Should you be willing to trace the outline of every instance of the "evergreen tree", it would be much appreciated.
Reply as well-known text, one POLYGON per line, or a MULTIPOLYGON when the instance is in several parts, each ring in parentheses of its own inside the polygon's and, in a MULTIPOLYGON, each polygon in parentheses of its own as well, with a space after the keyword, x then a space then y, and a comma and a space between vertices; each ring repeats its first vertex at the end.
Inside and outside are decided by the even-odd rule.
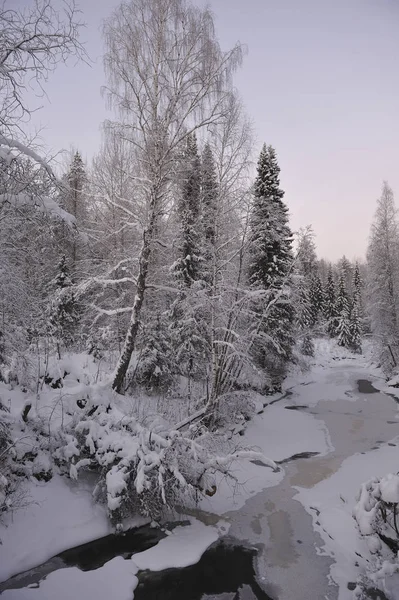
POLYGON ((173 354, 166 316, 158 314, 147 323, 142 334, 142 342, 140 345, 139 357, 135 377, 135 381, 146 388, 148 391, 165 390, 170 386, 173 378, 173 366, 172 361, 173 354))
MULTIPOLYGON (((80 154, 77 150, 73 156, 69 169, 63 178, 65 184, 60 203, 67 212, 74 216, 78 227, 81 230, 87 220, 87 204, 85 194, 85 189, 87 182, 87 176, 84 164, 80 154)), ((76 268, 76 263, 82 254, 82 242, 77 233, 73 233, 63 224, 61 228, 61 243, 69 257, 74 272, 76 268)))
POLYGON ((171 343, 173 350, 173 362, 178 374, 187 377, 190 386, 192 381, 206 376, 206 366, 209 360, 210 352, 210 335, 207 311, 206 292, 199 284, 195 284, 187 291, 182 291, 172 306, 169 319, 171 343))
POLYGON ((351 323, 349 309, 348 305, 346 304, 339 313, 337 329, 336 332, 338 336, 338 344, 343 347, 350 348, 352 344, 351 323))
POLYGON ((188 136, 186 151, 183 160, 183 181, 178 211, 180 226, 179 243, 178 248, 180 257, 172 267, 172 271, 177 280, 180 291, 168 314, 171 345, 175 372, 187 377, 190 388, 191 380, 205 375, 205 363, 209 355, 209 333, 208 320, 205 308, 207 301, 203 288, 203 280, 208 283, 208 293, 211 282, 213 247, 215 240, 215 221, 212 217, 216 207, 217 185, 212 153, 209 145, 204 149, 205 169, 203 173, 195 135, 188 136), (201 178, 204 184, 201 188, 201 178))
POLYGON ((357 306, 358 315, 361 317, 362 311, 362 282, 358 263, 356 262, 353 279, 353 304, 357 306))
POLYGON ((313 308, 307 284, 305 280, 301 279, 299 283, 298 290, 298 299, 296 305, 296 309, 297 325, 301 331, 308 330, 314 325, 314 315, 313 308))
POLYGON ((73 290, 73 283, 69 275, 69 271, 65 255, 63 255, 59 262, 56 276, 49 286, 54 290, 49 309, 50 332, 56 338, 57 349, 59 357, 61 356, 61 345, 67 348, 71 346, 75 338, 79 317, 77 304, 73 290))
POLYGON ((213 153, 209 143, 206 143, 202 155, 201 186, 201 197, 202 229, 204 237, 203 243, 204 245, 204 280, 211 286, 213 281, 214 258, 216 238, 217 212, 217 206, 219 190, 213 153))
POLYGON ((257 332, 257 338, 253 347, 253 357, 258 366, 268 374, 272 381, 272 386, 278 388, 284 376, 287 363, 291 356, 293 343, 294 309, 288 293, 287 285, 292 262, 292 236, 288 223, 288 210, 283 201, 284 192, 280 189, 279 168, 275 151, 272 147, 264 145, 259 157, 250 222, 249 255, 248 275, 250 287, 254 290, 262 290, 267 292, 261 301, 254 303, 253 313, 257 315, 254 326, 257 332))
POLYGON ((279 169, 275 150, 270 146, 264 145, 260 154, 257 169, 257 176, 254 188, 254 197, 250 225, 250 243, 249 280, 251 286, 264 289, 275 288, 280 288, 290 268, 292 261, 292 235, 288 223, 288 209, 283 201, 284 192, 280 188, 279 169))
POLYGON ((349 296, 353 295, 352 294, 353 273, 353 269, 352 265, 345 255, 338 261, 338 270, 342 275, 344 280, 345 288, 349 296))
POLYGON ((335 336, 337 328, 337 302, 335 288, 334 278, 331 263, 328 269, 327 283, 325 292, 324 315, 326 319, 327 323, 327 331, 331 337, 335 336))
POLYGON ((312 338, 310 334, 305 334, 301 346, 301 352, 306 356, 314 357, 314 344, 312 338))
POLYGON ((355 301, 351 312, 349 329, 350 331, 350 337, 349 346, 353 351, 357 352, 361 352, 361 325, 359 317, 358 306, 356 301, 355 301))
POLYGON ((77 218, 82 210, 82 194, 84 185, 87 179, 85 167, 80 152, 76 151, 73 157, 70 168, 66 176, 66 179, 69 185, 70 191, 70 195, 68 203, 70 208, 71 214, 77 218))
POLYGON ((297 265, 298 272, 309 282, 317 272, 317 258, 314 237, 314 232, 310 226, 305 229, 300 229, 298 236, 297 265))
POLYGON ((195 134, 188 136, 187 144, 183 159, 182 178, 182 187, 178 204, 179 233, 178 246, 179 257, 173 266, 172 270, 177 278, 184 286, 188 287, 195 281, 201 279, 201 270, 203 261, 201 241, 201 217, 200 213, 201 191, 201 162, 198 152, 195 134))
POLYGON ((336 310, 337 316, 335 333, 338 337, 338 344, 347 348, 351 347, 351 328, 350 330, 351 322, 350 315, 351 309, 345 284, 345 276, 343 272, 341 272, 337 299, 336 304, 336 310))
POLYGON ((319 318, 323 314, 324 310, 324 293, 322 283, 320 278, 317 272, 311 277, 310 290, 310 299, 312 310, 313 324, 316 324, 319 318))
POLYGON ((348 296, 345 285, 345 280, 342 272, 339 279, 339 285, 337 298, 336 303, 336 311, 339 318, 344 312, 349 312, 350 309, 348 296))

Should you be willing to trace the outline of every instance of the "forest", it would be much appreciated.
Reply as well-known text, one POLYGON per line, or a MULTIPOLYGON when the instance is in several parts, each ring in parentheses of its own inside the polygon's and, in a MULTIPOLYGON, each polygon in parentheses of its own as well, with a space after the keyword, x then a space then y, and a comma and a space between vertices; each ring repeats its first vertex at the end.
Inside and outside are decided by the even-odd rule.
MULTIPOLYGON (((95 481, 90 492, 115 531, 124 531, 126 520, 139 516, 159 524, 167 521, 177 505, 193 510, 200 500, 218 496, 222 480, 236 484, 235 466, 260 464, 273 474, 282 470, 271 446, 267 456, 260 445, 246 442, 244 433, 261 411, 283 395, 293 375, 307 377, 323 346, 350 362, 370 359, 385 385, 395 390, 399 356, 399 225, 392 188, 384 181, 371 225, 367 256, 355 261, 344 256, 334 263, 317 255, 317 233, 308 222, 297 232, 290 227, 289 202, 282 188, 278 150, 270 139, 260 144, 234 82, 245 56, 242 44, 225 50, 220 46, 211 10, 180 0, 125 0, 103 22, 104 100, 114 116, 102 124, 102 141, 92 161, 84 161, 85 147, 72 149, 54 160, 31 134, 29 122, 36 106, 29 88, 42 95, 49 77, 59 64, 91 60, 81 39, 83 17, 73 3, 60 6, 51 0, 35 0, 20 9, 5 1, 0 12, 0 522, 16 521, 30 505, 29 486, 47 486, 59 478, 77 486, 95 481)), ((391 539, 391 549, 399 549, 396 509, 399 502, 399 479, 396 475, 365 485, 355 510, 360 535, 391 539)), ((388 568, 381 558, 377 572, 396 573, 399 563, 393 556, 388 568)))

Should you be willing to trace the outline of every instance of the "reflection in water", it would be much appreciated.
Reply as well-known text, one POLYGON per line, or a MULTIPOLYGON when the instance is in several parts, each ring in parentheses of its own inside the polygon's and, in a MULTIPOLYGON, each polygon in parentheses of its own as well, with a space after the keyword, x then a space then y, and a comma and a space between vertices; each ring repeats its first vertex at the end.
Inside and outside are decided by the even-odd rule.
MULTIPOLYGON (((3 590, 22 588, 39 582, 50 573, 61 568, 76 567, 84 571, 94 570, 101 567, 107 562, 117 556, 131 557, 132 553, 146 550, 156 545, 166 535, 161 529, 145 526, 129 530, 122 534, 112 534, 65 551, 54 557, 42 565, 11 578, 0 585, 0 594, 3 590)), ((169 530, 175 526, 182 523, 170 524, 169 530)))
POLYGON ((268 561, 273 565, 285 568, 289 567, 292 563, 296 562, 298 555, 293 544, 293 532, 291 524, 290 515, 282 509, 269 515, 267 519, 270 533, 269 547, 266 552, 268 561))
POLYGON ((379 393, 379 390, 374 387, 371 383, 370 381, 363 379, 359 379, 358 381, 357 379, 358 391, 361 393, 366 394, 370 394, 379 393))
POLYGON ((256 598, 256 600, 274 600, 266 594, 257 582, 254 567, 254 559, 258 552, 257 548, 250 548, 234 545, 224 540, 207 550, 197 564, 183 569, 169 569, 159 572, 152 572, 146 571, 139 574, 139 583, 134 593, 135 600, 199 600, 204 597, 231 593, 234 600, 244 600, 256 598))
POLYGON ((335 473, 339 467, 343 459, 335 456, 331 456, 318 459, 313 459, 310 465, 305 462, 307 461, 301 461, 296 464, 296 471, 290 478, 290 484, 293 486, 297 486, 306 488, 310 488, 335 473))

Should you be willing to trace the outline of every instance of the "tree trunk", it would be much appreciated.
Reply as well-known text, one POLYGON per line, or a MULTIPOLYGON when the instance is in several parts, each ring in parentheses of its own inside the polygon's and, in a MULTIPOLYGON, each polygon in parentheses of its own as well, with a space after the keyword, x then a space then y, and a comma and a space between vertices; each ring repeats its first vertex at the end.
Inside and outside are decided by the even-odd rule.
POLYGON ((122 392, 126 375, 135 346, 138 331, 140 323, 140 316, 145 293, 149 261, 151 253, 151 243, 153 238, 156 218, 155 201, 154 201, 148 229, 143 233, 143 246, 140 253, 139 262, 139 272, 137 280, 137 287, 130 321, 124 344, 115 372, 112 385, 112 388, 118 393, 122 392))

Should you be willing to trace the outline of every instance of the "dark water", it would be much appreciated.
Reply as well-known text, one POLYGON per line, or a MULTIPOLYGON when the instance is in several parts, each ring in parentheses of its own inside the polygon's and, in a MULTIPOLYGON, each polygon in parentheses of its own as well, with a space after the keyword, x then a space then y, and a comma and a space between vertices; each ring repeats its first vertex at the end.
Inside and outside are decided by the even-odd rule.
POLYGON ((357 380, 358 390, 361 393, 365 394, 369 394, 380 393, 378 389, 377 389, 372 385, 370 381, 362 379, 358 379, 360 380, 357 380))
MULTIPOLYGON (((83 571, 94 570, 101 567, 107 562, 117 556, 128 558, 134 553, 143 551, 156 545, 166 535, 161 529, 145 526, 130 530, 122 534, 112 534, 85 544, 76 547, 63 552, 38 567, 17 575, 0 584, 0 594, 3 590, 22 588, 32 584, 36 584, 52 572, 59 569, 69 567, 77 567, 83 571)), ((172 524, 167 528, 171 529, 178 524, 172 524)))
MULTIPOLYGON (((265 593, 258 583, 254 567, 254 560, 258 552, 257 548, 244 546, 233 539, 225 539, 216 543, 207 550, 196 565, 179 569, 169 569, 159 572, 144 571, 138 574, 139 583, 134 593, 135 600, 198 600, 209 595, 234 594, 231 600, 276 600, 265 593)), ((166 535, 162 530, 145 526, 120 534, 113 534, 76 547, 63 552, 36 568, 17 575, 0 585, 0 595, 3 590, 22 588, 32 585, 40 586, 40 581, 52 572, 66 567, 77 567, 84 571, 96 570, 118 555, 128 559, 135 553, 143 551, 156 545, 166 535)), ((170 523, 167 529, 172 530, 176 525, 183 525, 189 522, 170 523)))
POLYGON ((276 461, 278 465, 279 464, 284 464, 297 460, 311 458, 320 454, 319 452, 314 452, 308 451, 310 452, 303 452, 295 454, 280 461, 276 461))
POLYGON ((257 581, 254 566, 254 560, 258 552, 257 548, 246 548, 241 545, 236 545, 233 540, 224 540, 208 549, 197 564, 181 569, 169 569, 159 572, 144 571, 139 576, 139 583, 134 593, 135 600, 199 600, 204 597, 230 593, 234 594, 231 600, 253 600, 254 596, 258 600, 275 600, 265 593, 257 581))

